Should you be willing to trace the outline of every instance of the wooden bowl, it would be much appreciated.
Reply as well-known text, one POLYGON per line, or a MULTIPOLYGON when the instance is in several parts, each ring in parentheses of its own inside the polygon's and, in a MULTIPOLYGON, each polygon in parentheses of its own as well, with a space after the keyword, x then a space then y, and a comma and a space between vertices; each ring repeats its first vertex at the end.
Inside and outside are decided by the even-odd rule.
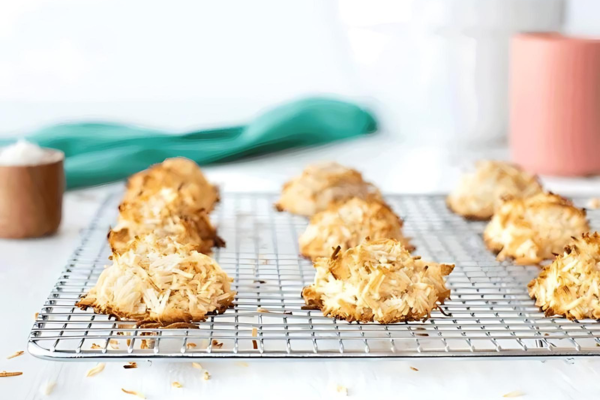
POLYGON ((53 162, 35 165, 17 166, 0 166, 0 238, 32 238, 50 235, 56 232, 60 224, 62 215, 62 200, 65 187, 64 164, 64 153, 51 149, 45 150, 60 153, 59 159, 53 162))

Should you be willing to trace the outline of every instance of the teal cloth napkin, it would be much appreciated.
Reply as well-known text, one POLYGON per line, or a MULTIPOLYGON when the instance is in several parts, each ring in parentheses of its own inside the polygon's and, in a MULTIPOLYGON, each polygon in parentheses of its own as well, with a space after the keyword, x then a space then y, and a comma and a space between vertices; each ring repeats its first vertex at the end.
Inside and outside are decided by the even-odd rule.
POLYGON ((168 157, 182 156, 192 159, 201 165, 232 160, 246 156, 262 154, 300 146, 309 146, 362 135, 376 130, 376 122, 372 114, 355 104, 338 100, 323 98, 309 98, 281 105, 261 115, 247 125, 227 128, 203 130, 177 134, 131 126, 107 123, 78 123, 53 126, 38 131, 26 138, 41 146, 62 150, 66 156, 65 167, 68 189, 101 184, 122 179, 168 157))

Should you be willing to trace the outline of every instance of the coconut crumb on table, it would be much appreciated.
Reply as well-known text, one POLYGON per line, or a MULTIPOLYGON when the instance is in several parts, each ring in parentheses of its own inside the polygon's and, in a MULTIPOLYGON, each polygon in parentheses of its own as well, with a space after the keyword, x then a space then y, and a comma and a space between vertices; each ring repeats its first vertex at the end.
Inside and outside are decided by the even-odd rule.
POLYGON ((198 369, 203 369, 203 368, 201 364, 196 362, 192 362, 192 367, 198 369))
POLYGON ((18 351, 16 352, 11 355, 6 358, 8 359, 12 359, 20 356, 24 354, 24 351, 18 351))
POLYGON ((87 371, 86 377, 91 377, 103 371, 105 367, 105 363, 101 362, 102 363, 99 363, 93 368, 87 371))
POLYGON ((92 343, 91 348, 92 349, 101 349, 103 348, 99 345, 95 343, 92 343))
POLYGON ((183 386, 182 384, 176 381, 174 382, 172 382, 172 387, 177 388, 182 388, 183 386))
POLYGON ((212 341, 212 347, 218 348, 222 348, 223 347, 223 343, 218 341, 214 339, 212 341))
POLYGON ((36 312, 34 315, 34 320, 37 320, 39 316, 39 312, 36 312))
POLYGON ((514 398, 524 396, 524 393, 519 391, 514 391, 507 393, 502 396, 505 398, 514 398))
POLYGON ((110 347, 113 349, 119 349, 119 344, 118 340, 114 339, 110 339, 109 342, 110 347))
POLYGON ((194 343, 187 343, 186 346, 188 349, 195 348, 198 346, 194 343))
POLYGON ((127 364, 123 365, 123 368, 128 369, 132 369, 137 368, 137 363, 135 362, 130 362, 127 364))
POLYGON ((337 385, 336 388, 335 387, 337 393, 344 396, 348 396, 348 390, 345 386, 341 385, 337 385))
POLYGON ((140 398, 145 399, 147 398, 142 394, 138 392, 134 391, 127 390, 123 388, 121 388, 122 391, 127 394, 134 395, 140 398))
POLYGON ((203 380, 207 381, 208 380, 212 377, 211 376, 208 371, 205 370, 203 373, 203 380))
POLYGON ((11 372, 3 371, 1 372, 0 373, 0 377, 11 377, 23 375, 23 372, 11 372))
POLYGON ((43 395, 47 396, 51 394, 56 384, 55 382, 47 381, 45 383, 41 385, 40 389, 40 393, 43 395))
POLYGON ((243 367, 247 367, 250 365, 247 362, 239 361, 235 363, 238 366, 243 367))
POLYGON ((418 371, 417 372, 420 370, 414 367, 410 366, 410 369, 414 371, 418 371))

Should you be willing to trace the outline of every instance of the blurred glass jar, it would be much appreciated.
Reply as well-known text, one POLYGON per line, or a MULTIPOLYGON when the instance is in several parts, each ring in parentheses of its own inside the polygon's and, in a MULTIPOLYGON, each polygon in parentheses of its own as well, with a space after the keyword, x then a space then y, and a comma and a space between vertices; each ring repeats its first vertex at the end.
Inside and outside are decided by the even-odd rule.
POLYGON ((564 0, 340 0, 338 4, 339 16, 345 28, 363 92, 375 100, 374 108, 378 111, 382 129, 409 142, 431 145, 447 145, 451 143, 483 145, 503 142, 507 135, 508 117, 508 87, 510 39, 517 32, 539 32, 560 31, 563 19, 564 0))

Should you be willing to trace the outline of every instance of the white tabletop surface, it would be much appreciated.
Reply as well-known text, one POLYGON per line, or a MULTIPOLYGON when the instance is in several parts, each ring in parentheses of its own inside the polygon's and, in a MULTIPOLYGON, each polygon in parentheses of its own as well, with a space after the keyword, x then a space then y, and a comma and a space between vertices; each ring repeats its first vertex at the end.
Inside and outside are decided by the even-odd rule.
MULTIPOLYGON (((63 223, 58 234, 48 238, 18 241, 0 240, 0 363, 0 371, 23 371, 22 377, 0 378, 0 400, 45 398, 39 389, 49 382, 56 384, 49 398, 64 399, 132 399, 137 398, 122 392, 121 388, 139 391, 149 399, 217 399, 221 398, 264 399, 298 398, 309 399, 337 397, 336 385, 345 386, 351 398, 390 398, 499 399, 512 392, 524 399, 569 399, 598 398, 600 391, 600 362, 592 359, 576 360, 573 364, 560 360, 542 361, 494 360, 462 361, 425 359, 404 361, 249 361, 245 364, 233 361, 200 361, 213 377, 204 382, 199 371, 187 363, 157 362, 140 364, 138 369, 125 370, 120 363, 108 364, 103 372, 87 379, 84 374, 96 363, 84 362, 63 363, 40 360, 28 354, 9 360, 5 357, 19 350, 25 350, 28 334, 34 319, 64 265, 77 243, 80 230, 85 227, 105 194, 118 186, 108 185, 104 187, 70 192, 65 195, 63 223), (171 388, 172 381, 179 381, 184 388, 171 388)), ((508 152, 503 146, 495 150, 473 150, 409 148, 384 136, 375 136, 313 149, 294 150, 266 157, 205 168, 209 178, 223 186, 224 191, 277 191, 282 183, 310 161, 334 159, 360 169, 367 178, 389 193, 428 193, 448 191, 460 173, 462 167, 474 159, 484 157, 507 158, 508 152)), ((549 189, 562 193, 600 194, 600 181, 596 179, 543 178, 549 189)))

